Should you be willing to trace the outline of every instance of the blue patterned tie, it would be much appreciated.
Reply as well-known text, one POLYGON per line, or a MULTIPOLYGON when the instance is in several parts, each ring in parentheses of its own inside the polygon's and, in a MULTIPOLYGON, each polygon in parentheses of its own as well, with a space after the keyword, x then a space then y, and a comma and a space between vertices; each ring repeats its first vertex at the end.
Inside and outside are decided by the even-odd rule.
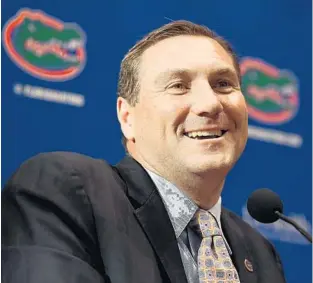
POLYGON ((239 277, 237 272, 233 264, 227 249, 216 220, 212 214, 208 212, 203 210, 199 210, 196 215, 198 226, 201 234, 203 238, 198 252, 198 265, 199 283, 240 283, 239 277))

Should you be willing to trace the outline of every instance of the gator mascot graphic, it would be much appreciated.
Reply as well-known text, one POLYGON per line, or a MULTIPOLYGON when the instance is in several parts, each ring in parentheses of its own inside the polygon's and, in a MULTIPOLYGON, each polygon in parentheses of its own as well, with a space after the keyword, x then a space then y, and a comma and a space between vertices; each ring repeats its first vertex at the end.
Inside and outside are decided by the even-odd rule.
POLYGON ((272 125, 277 125, 285 123, 293 119, 297 112, 299 107, 299 98, 297 81, 294 75, 290 72, 286 70, 280 70, 270 65, 259 59, 245 57, 242 60, 240 64, 242 79, 242 91, 245 96, 249 113, 249 117, 261 123, 272 125))
POLYGON ((84 67, 86 59, 85 48, 85 37, 83 32, 75 23, 64 23, 38 10, 22 9, 12 18, 8 21, 3 30, 3 42, 5 49, 10 57, 18 67, 35 77, 50 81, 65 81, 73 78, 79 74, 84 67))

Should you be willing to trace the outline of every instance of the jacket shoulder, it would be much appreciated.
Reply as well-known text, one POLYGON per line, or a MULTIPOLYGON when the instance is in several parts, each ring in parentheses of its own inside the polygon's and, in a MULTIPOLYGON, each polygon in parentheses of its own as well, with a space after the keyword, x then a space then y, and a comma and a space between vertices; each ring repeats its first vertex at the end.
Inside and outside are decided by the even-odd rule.
POLYGON ((96 172, 100 170, 108 173, 113 171, 112 167, 104 160, 97 159, 86 155, 72 152, 63 152, 53 152, 41 153, 34 156, 23 162, 10 178, 5 187, 4 190, 8 187, 22 187, 30 189, 34 189, 38 188, 45 189, 49 189, 48 184, 60 184, 67 179, 78 180, 87 179, 96 172))

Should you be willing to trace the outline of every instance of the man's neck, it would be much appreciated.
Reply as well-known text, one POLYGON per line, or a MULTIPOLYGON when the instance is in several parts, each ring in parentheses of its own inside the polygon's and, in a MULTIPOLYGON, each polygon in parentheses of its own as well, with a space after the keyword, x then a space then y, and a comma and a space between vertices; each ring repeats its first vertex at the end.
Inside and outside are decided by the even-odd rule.
POLYGON ((225 175, 221 172, 213 171, 215 172, 207 172, 204 174, 196 174, 180 172, 176 172, 169 174, 169 170, 160 171, 150 166, 146 163, 142 163, 137 160, 142 166, 165 179, 173 184, 182 191, 201 208, 207 210, 214 206, 217 202, 221 194, 225 181, 225 175))
POLYGON ((221 195, 222 190, 225 182, 225 178, 227 174, 228 170, 226 169, 212 170, 208 172, 200 173, 194 173, 177 170, 173 172, 173 170, 167 170, 167 168, 159 168, 156 166, 154 166, 148 162, 134 150, 130 150, 130 156, 136 160, 145 168, 151 171, 177 186, 181 190, 201 208, 207 210, 214 206, 218 200, 221 195))
POLYGON ((203 178, 197 176, 195 179, 192 175, 187 181, 187 178, 182 179, 182 177, 179 182, 171 181, 174 183, 191 199, 201 208, 207 210, 211 209, 218 201, 221 195, 222 190, 226 179, 222 178, 218 179, 216 175, 211 177, 203 178))

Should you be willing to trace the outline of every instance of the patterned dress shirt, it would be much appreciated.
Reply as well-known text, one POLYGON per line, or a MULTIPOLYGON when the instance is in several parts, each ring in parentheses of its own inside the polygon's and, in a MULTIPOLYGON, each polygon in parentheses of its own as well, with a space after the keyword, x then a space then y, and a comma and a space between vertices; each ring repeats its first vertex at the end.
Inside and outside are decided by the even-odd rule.
MULTIPOLYGON (((157 188, 162 199, 175 232, 181 257, 188 283, 199 283, 198 275, 197 260, 198 251, 202 239, 189 225, 199 207, 177 187, 162 177, 146 169, 147 173, 149 174, 157 188)), ((218 201, 209 211, 213 214, 217 220, 220 228, 221 228, 221 197, 218 201)), ((231 255, 231 250, 223 234, 222 235, 229 252, 231 255)))

